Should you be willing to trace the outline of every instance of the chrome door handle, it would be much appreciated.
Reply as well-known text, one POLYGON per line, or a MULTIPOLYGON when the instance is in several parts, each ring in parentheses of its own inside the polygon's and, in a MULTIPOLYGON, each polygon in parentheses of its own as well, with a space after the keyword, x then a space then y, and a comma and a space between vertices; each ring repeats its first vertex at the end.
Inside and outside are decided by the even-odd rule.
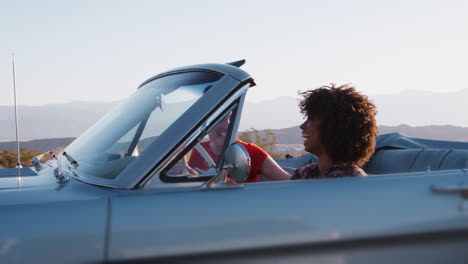
POLYGON ((462 185, 443 186, 441 186, 431 185, 431 191, 434 192, 461 192, 468 191, 468 186, 462 185))
POLYGON ((445 186, 441 186, 431 185, 431 191, 434 193, 460 193, 466 200, 468 197, 468 186, 466 185, 459 185, 445 186))

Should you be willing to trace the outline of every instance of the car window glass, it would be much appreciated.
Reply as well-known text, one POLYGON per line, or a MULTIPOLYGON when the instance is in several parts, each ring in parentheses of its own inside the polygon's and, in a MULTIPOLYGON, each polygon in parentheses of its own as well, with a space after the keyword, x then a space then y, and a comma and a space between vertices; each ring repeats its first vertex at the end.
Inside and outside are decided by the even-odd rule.
POLYGON ((67 148, 67 153, 73 157, 79 164, 75 169, 79 172, 97 177, 110 179, 114 178, 132 161, 144 152, 147 147, 151 144, 188 109, 201 98, 204 93, 219 79, 218 75, 205 72, 190 72, 162 77, 146 84, 122 104, 87 131, 67 148))
POLYGON ((163 179, 173 178, 168 180, 169 182, 198 181, 206 181, 205 176, 213 176, 217 174, 219 163, 221 158, 228 143, 228 134, 231 128, 230 126, 231 120, 230 122, 231 112, 224 116, 207 134, 174 165, 169 169, 163 172, 163 179))

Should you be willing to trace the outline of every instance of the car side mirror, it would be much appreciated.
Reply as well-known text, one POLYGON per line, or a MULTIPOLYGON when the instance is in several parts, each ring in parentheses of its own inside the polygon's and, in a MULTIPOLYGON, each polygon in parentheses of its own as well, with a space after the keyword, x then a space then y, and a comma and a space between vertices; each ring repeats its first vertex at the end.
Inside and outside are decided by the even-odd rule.
POLYGON ((225 152, 224 157, 224 165, 221 171, 214 177, 209 181, 202 186, 202 189, 214 189, 237 188, 243 186, 236 183, 225 183, 225 180, 228 175, 238 182, 242 182, 246 180, 250 174, 251 164, 250 156, 245 148, 242 144, 235 142, 229 146, 225 152))
POLYGON ((251 160, 248 152, 242 144, 235 142, 229 146, 225 153, 224 165, 223 169, 227 169, 230 165, 233 168, 229 168, 229 175, 235 180, 239 182, 245 181, 248 177, 250 173, 251 167, 251 160))

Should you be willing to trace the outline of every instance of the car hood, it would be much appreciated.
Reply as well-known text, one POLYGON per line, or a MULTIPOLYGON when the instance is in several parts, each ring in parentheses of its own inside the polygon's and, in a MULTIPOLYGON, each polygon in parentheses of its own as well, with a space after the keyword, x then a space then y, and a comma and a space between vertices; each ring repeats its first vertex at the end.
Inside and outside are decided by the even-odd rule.
POLYGON ((54 172, 54 168, 46 167, 37 173, 30 168, 18 169, 0 169, 0 207, 5 206, 42 204, 62 202, 80 201, 87 200, 106 199, 107 196, 112 195, 113 190, 84 183, 73 178, 63 183, 59 183, 56 178, 54 172))
POLYGON ((0 192, 7 191, 21 190, 25 189, 38 188, 42 188, 47 186, 52 187, 57 187, 58 184, 56 179, 52 168, 46 168, 38 173, 31 168, 13 168, 9 169, 0 169, 0 192))

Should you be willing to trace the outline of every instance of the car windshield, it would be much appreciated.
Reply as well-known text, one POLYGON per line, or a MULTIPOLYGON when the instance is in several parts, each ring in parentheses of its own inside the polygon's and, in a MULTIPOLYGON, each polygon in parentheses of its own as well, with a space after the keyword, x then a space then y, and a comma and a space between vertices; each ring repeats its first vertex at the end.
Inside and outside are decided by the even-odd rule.
POLYGON ((158 78, 142 86, 131 96, 89 129, 66 149, 61 161, 71 163, 75 168, 78 176, 86 175, 113 180, 132 161, 140 155, 151 144, 176 120, 185 112, 221 77, 216 74, 205 72, 186 72, 158 78), (70 156, 76 163, 70 162, 70 156))

